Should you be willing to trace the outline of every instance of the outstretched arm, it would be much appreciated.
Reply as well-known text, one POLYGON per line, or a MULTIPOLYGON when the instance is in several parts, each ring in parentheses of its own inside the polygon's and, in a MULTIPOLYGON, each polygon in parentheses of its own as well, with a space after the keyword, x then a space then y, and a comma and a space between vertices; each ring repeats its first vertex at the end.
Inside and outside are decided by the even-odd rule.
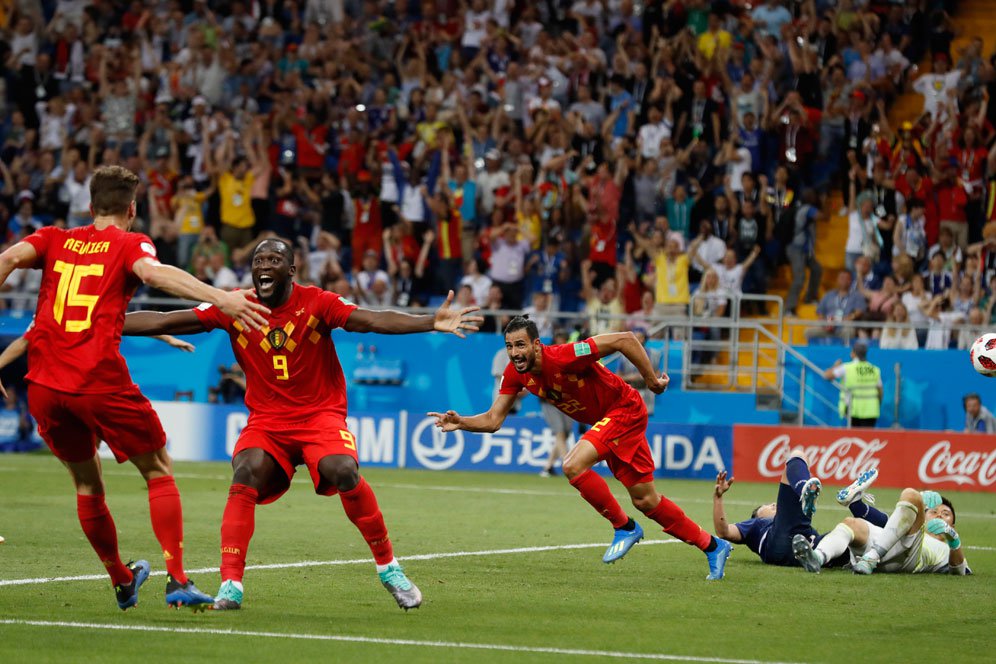
MULTIPOLYGON (((149 258, 141 258, 133 264, 132 270, 144 283, 156 289, 163 290, 179 297, 214 304, 225 314, 257 329, 268 323, 262 315, 269 313, 269 309, 259 303, 247 299, 248 293, 239 291, 226 292, 203 283, 192 275, 176 267, 162 264, 149 258)), ((168 330, 149 334, 170 333, 168 330)))
POLYGON ((192 309, 167 312, 145 311, 130 312, 126 315, 123 330, 123 336, 149 336, 194 334, 204 332, 206 328, 192 309))
POLYGON ((499 394, 487 412, 471 416, 462 416, 451 410, 444 413, 432 412, 427 413, 428 416, 436 418, 436 426, 445 432, 460 430, 483 433, 493 433, 499 429, 517 400, 517 395, 499 394))
POLYGON ((483 321, 483 317, 466 315, 480 309, 476 306, 455 310, 449 309, 455 294, 450 290, 447 299, 433 315, 415 315, 394 311, 376 311, 358 308, 351 313, 346 322, 344 329, 351 332, 375 332, 385 334, 405 334, 434 331, 452 333, 461 338, 465 338, 465 332, 475 332, 483 321))
POLYGON ((713 511, 714 531, 717 536, 734 543, 738 543, 742 542, 742 537, 739 529, 735 526, 728 523, 723 502, 723 496, 730 488, 733 482, 733 478, 727 476, 727 471, 722 471, 717 475, 713 498, 713 511))
POLYGON ((0 256, 0 286, 4 283, 14 269, 32 267, 35 263, 38 257, 38 253, 33 245, 27 242, 21 241, 4 251, 0 256))
POLYGON ((598 335, 592 338, 598 349, 600 357, 605 357, 616 352, 621 352, 638 370, 643 377, 648 389, 657 394, 661 394, 666 389, 670 378, 665 374, 658 375, 656 369, 652 364, 646 351, 632 332, 615 333, 598 335))

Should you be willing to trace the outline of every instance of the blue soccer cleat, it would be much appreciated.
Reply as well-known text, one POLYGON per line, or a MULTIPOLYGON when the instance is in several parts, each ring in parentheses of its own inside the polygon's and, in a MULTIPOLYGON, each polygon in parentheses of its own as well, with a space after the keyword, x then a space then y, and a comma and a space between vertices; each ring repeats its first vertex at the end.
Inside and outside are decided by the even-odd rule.
POLYGON ((141 586, 147 579, 150 573, 150 565, 146 560, 130 561, 125 567, 131 570, 133 577, 131 583, 124 585, 116 585, 114 589, 117 599, 118 606, 122 611, 137 605, 138 599, 138 591, 141 586))
POLYGON ((862 500, 870 504, 874 504, 874 497, 867 493, 867 489, 873 484, 877 477, 879 472, 877 468, 873 468, 864 472, 850 485, 844 489, 840 490, 837 495, 837 502, 846 507, 854 502, 862 500))
POLYGON ((810 518, 815 514, 817 503, 822 487, 821 481, 816 477, 811 477, 805 483, 800 493, 800 502, 804 516, 810 518))
POLYGON ((608 547, 603 556, 603 562, 607 564, 611 564, 625 556, 632 547, 644 537, 644 532, 641 526, 633 520, 634 526, 633 530, 617 529, 616 528, 612 544, 608 547))
POLYGON ((215 600, 212 596, 202 592, 194 585, 193 581, 189 579, 185 584, 181 584, 171 577, 167 575, 167 581, 165 598, 167 606, 172 608, 189 607, 195 611, 202 611, 214 604, 215 600))
POLYGON ((706 552, 706 556, 708 561, 710 572, 706 580, 720 580, 724 578, 726 563, 732 552, 733 548, 729 542, 720 538, 714 538, 717 544, 716 549, 711 552, 706 552))

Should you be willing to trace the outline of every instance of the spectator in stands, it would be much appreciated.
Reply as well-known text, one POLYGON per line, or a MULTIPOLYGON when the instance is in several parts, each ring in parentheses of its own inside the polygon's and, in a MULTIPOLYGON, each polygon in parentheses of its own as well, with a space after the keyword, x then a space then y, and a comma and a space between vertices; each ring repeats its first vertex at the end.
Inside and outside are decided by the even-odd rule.
POLYGON ((821 320, 827 321, 827 325, 817 328, 807 328, 806 332, 807 338, 836 337, 846 341, 853 336, 853 328, 846 323, 858 319, 866 309, 865 299, 858 293, 851 290, 852 280, 851 273, 846 269, 839 272, 837 278, 837 288, 825 294, 817 308, 817 314, 821 320))
POLYGON ((926 286, 929 293, 934 296, 942 295, 950 291, 954 283, 953 275, 945 269, 945 262, 943 252, 935 252, 931 258, 929 270, 926 275, 926 286))
POLYGON ((853 272, 855 268, 855 263, 859 256, 865 256, 874 265, 880 258, 882 246, 882 237, 879 228, 880 219, 875 213, 874 199, 870 192, 863 192, 858 196, 856 188, 856 171, 852 169, 850 184, 850 198, 852 202, 849 208, 848 215, 849 230, 845 250, 845 265, 848 270, 853 272))
POLYGON ((245 375, 238 363, 233 363, 230 367, 220 366, 218 370, 220 375, 220 381, 217 386, 209 388, 208 402, 212 403, 235 404, 243 403, 245 397, 246 387, 245 375))
POLYGON ((543 291, 537 291, 532 294, 532 304, 523 310, 523 314, 528 316, 532 321, 536 323, 540 338, 547 339, 553 337, 554 325, 554 320, 550 315, 552 311, 551 306, 552 298, 551 293, 543 291))
POLYGON ((818 208, 815 191, 811 189, 803 193, 803 201, 792 217, 791 233, 788 237, 786 251, 792 271, 792 280, 785 305, 787 315, 795 315, 806 274, 805 270, 809 268, 809 277, 804 304, 818 300, 820 283, 822 278, 822 267, 815 255, 815 223, 822 219, 822 215, 818 208))
POLYGON ((653 257, 654 273, 647 276, 647 285, 656 293, 656 310, 659 316, 680 316, 687 315, 687 309, 690 297, 688 273, 689 273, 689 256, 681 250, 677 239, 671 238, 664 244, 663 233, 656 233, 654 239, 655 245, 653 257))
POLYGON ((924 312, 928 320, 928 330, 924 348, 931 350, 945 350, 951 346, 951 335, 953 325, 963 322, 965 318, 965 314, 961 312, 952 310, 951 305, 952 298, 950 292, 934 296, 927 306, 924 312))
POLYGON ((963 398, 963 405, 966 413, 965 428, 965 433, 973 433, 996 434, 996 418, 986 407, 982 405, 981 398, 977 393, 968 393, 963 398))
POLYGON ((727 252, 726 243, 712 234, 712 226, 710 220, 702 220, 698 234, 689 247, 688 254, 691 259, 692 269, 692 281, 697 282, 701 280, 703 274, 709 269, 721 263, 727 252))
MULTIPOLYGON (((882 287, 877 290, 869 290, 859 285, 859 292, 867 304, 866 308, 856 320, 868 322, 883 322, 887 320, 893 307, 901 301, 894 278, 890 276, 885 276, 882 281, 882 287)), ((870 330, 863 328, 858 331, 861 339, 869 336, 877 337, 880 330, 870 330)))
POLYGON ((588 318, 588 331, 590 335, 602 334, 622 331, 624 326, 624 309, 620 300, 616 281, 614 277, 607 278, 596 288, 594 287, 595 271, 589 261, 584 261, 581 266, 582 284, 581 295, 585 302, 585 312, 588 318))
POLYGON ((488 276, 501 291, 503 305, 509 309, 521 309, 524 296, 525 276, 524 267, 531 248, 530 240, 520 236, 520 227, 514 223, 506 223, 493 230, 491 264, 488 276))
POLYGON ((886 324, 882 330, 879 339, 879 347, 883 349, 914 350, 920 348, 916 329, 911 327, 904 327, 910 322, 907 310, 901 301, 893 306, 886 319, 886 324))

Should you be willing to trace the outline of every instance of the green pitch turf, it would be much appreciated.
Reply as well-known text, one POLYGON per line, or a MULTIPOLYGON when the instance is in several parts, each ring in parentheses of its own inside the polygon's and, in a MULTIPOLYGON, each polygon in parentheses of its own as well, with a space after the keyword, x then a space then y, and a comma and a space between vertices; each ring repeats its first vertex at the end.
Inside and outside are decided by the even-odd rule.
MULTIPOLYGON (((951 493, 974 577, 875 575, 868 578, 831 570, 818 575, 762 565, 746 548, 736 547, 723 582, 706 582, 707 565, 701 552, 670 539, 641 517, 649 538, 613 567, 600 562, 612 533, 562 478, 544 480, 534 476, 369 469, 364 473, 376 491, 399 557, 423 556, 403 564, 426 598, 421 609, 404 614, 378 582, 364 542, 344 516, 338 498, 318 498, 301 476, 280 502, 259 509, 248 564, 287 564, 285 568, 248 570, 244 609, 235 613, 174 611, 163 606, 163 576, 152 576, 142 590, 138 607, 122 614, 107 580, 64 580, 12 585, 4 581, 99 574, 101 570, 78 525, 70 480, 49 455, 1 455, 0 464, 0 566, 0 662, 230 661, 235 662, 569 662, 655 660, 802 662, 992 661, 996 596, 996 498, 991 494, 951 493), (546 546, 540 551, 501 551, 546 546)), ((221 514, 227 494, 229 468, 226 464, 177 463, 185 516, 187 569, 217 567, 221 514)), ((164 569, 149 523, 145 485, 130 466, 107 465, 108 500, 119 530, 122 556, 149 559, 155 571, 164 569)), ((703 525, 711 526, 711 483, 661 480, 657 486, 703 525)), ((735 484, 727 500, 731 520, 746 518, 754 505, 774 500, 776 485, 735 484)), ((824 531, 847 514, 832 499, 836 487, 827 487, 815 520, 824 531)), ((191 574, 203 591, 214 592, 220 580, 216 570, 191 574)), ((878 504, 889 508, 899 492, 881 489, 878 504)))

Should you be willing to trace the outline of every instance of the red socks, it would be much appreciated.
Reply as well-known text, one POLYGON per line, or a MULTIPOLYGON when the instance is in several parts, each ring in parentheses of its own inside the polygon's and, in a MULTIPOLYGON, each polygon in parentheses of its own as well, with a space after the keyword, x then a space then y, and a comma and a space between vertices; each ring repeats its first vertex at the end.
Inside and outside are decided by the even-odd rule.
POLYGON ((151 521, 154 533, 161 546, 167 571, 178 583, 185 584, 188 580, 183 568, 183 533, 182 510, 179 492, 172 476, 164 476, 147 481, 151 521))
POLYGON ((605 480, 591 469, 570 480, 570 484, 574 486, 585 500, 600 514, 610 521, 615 529, 620 528, 628 523, 629 518, 612 494, 605 480))
POLYGON ((689 544, 696 546, 705 552, 713 537, 693 521, 687 517, 680 507, 662 495, 658 506, 645 514, 650 518, 662 526, 665 532, 689 544))
POLYGON ((229 580, 241 582, 244 574, 248 545, 254 531, 254 517, 258 496, 257 490, 244 484, 231 484, 229 495, 223 515, 221 530, 221 577, 223 581, 229 580))
POLYGON ((381 565, 388 565, 394 558, 393 549, 382 514, 378 506, 374 492, 365 479, 361 477, 358 484, 352 490, 339 492, 345 513, 352 523, 358 528, 373 553, 376 564, 381 565))
POLYGON ((112 517, 106 505, 104 495, 85 495, 77 494, 77 505, 78 517, 83 531, 101 561, 104 565, 114 585, 125 585, 131 582, 133 576, 131 572, 122 562, 119 555, 116 528, 112 517))

